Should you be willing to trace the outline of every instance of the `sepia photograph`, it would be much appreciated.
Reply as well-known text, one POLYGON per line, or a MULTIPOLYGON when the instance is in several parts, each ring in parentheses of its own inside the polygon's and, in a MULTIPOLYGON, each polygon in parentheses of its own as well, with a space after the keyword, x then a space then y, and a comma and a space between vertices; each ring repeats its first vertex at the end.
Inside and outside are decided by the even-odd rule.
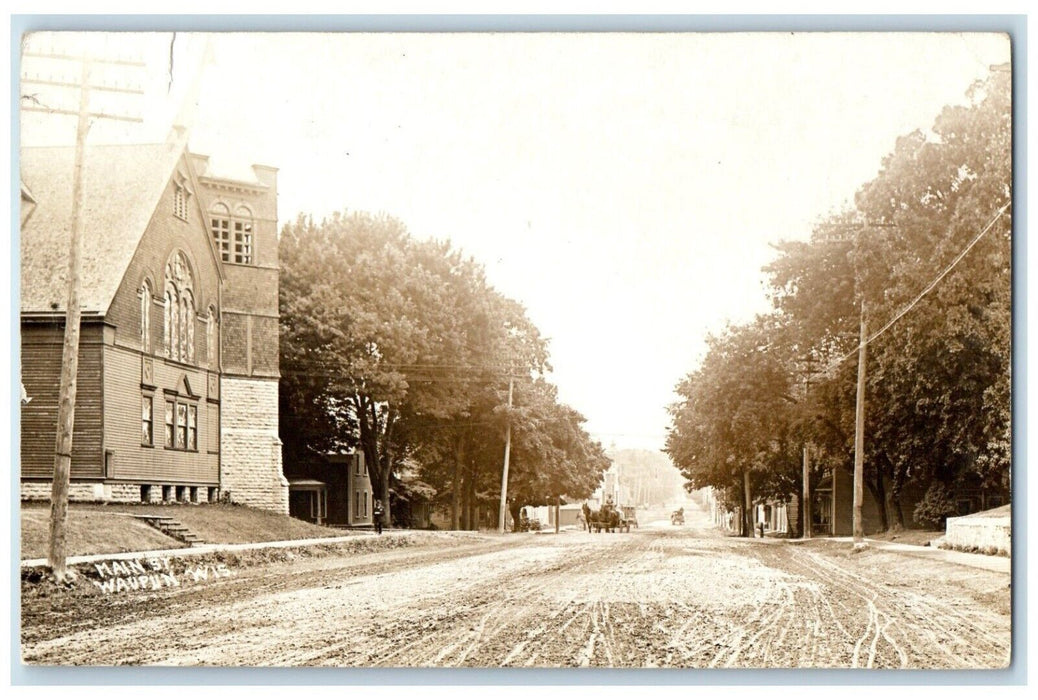
POLYGON ((26 31, 15 45, 12 190, 20 188, 11 265, 20 323, 11 341, 20 394, 13 460, 15 661, 25 667, 788 669, 1006 670, 1013 662, 1013 355, 1014 44, 1010 34, 986 31, 335 31, 26 31))

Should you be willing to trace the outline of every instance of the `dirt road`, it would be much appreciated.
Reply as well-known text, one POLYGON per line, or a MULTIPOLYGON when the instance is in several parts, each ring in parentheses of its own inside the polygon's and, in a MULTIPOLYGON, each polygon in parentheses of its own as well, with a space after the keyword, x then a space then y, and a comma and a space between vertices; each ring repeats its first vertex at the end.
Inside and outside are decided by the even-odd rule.
POLYGON ((1001 668, 1010 662, 1010 576, 876 550, 852 555, 843 543, 724 538, 709 530, 658 525, 623 534, 579 533, 469 536, 376 553, 325 557, 230 569, 231 575, 204 586, 62 601, 60 596, 23 597, 23 660, 32 664, 112 665, 117 664, 283 666, 785 667, 1001 668))

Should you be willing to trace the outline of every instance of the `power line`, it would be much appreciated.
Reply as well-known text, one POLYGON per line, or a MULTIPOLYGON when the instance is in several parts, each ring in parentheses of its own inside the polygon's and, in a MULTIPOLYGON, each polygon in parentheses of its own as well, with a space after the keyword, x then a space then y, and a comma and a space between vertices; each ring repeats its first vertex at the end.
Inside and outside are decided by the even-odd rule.
MULTIPOLYGON (((416 376, 404 374, 402 378, 404 382, 413 383, 472 384, 487 383, 496 383, 508 378, 520 379, 524 378, 522 374, 500 374, 493 377, 435 376, 416 376)), ((303 369, 287 369, 281 368, 281 376, 287 376, 332 379, 341 379, 359 384, 372 379, 352 377, 345 373, 327 369, 318 371, 303 369)), ((385 368, 376 368, 376 372, 385 368)))
POLYGON ((883 326, 877 331, 869 335, 852 350, 835 361, 822 370, 821 374, 827 375, 852 356, 858 353, 860 346, 866 346, 880 336, 916 306, 929 292, 933 290, 988 232, 1009 207, 1012 202, 1007 202, 996 213, 988 223, 957 255, 912 301, 898 312, 883 326))
POLYGON ((870 342, 887 330, 898 320, 906 314, 927 294, 934 289, 939 282, 955 267, 993 226, 1011 204, 1007 202, 999 210, 983 230, 973 238, 970 242, 942 272, 922 290, 912 302, 889 321, 878 331, 870 335, 865 342, 870 342))

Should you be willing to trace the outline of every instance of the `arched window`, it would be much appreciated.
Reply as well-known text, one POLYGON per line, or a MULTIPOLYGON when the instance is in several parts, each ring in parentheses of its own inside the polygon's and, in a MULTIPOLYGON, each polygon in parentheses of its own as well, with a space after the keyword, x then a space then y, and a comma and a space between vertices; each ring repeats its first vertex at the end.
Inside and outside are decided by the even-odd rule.
POLYGON ((164 316, 165 344, 164 348, 166 357, 183 362, 194 362, 194 322, 195 318, 193 284, 188 264, 183 253, 177 250, 166 265, 165 274, 165 312, 164 316))
POLYGON ((180 309, 181 327, 182 331, 180 334, 180 359, 187 362, 194 362, 194 328, 195 314, 192 292, 188 289, 182 291, 180 297, 180 309))
POLYGON ((150 314, 152 302, 152 296, 150 286, 146 279, 139 290, 140 304, 141 349, 145 353, 150 353, 151 349, 150 314))
POLYGON ((253 222, 252 213, 245 206, 239 206, 236 210, 233 222, 234 236, 234 256, 235 262, 240 262, 244 264, 251 264, 253 257, 253 222))
POLYGON ((231 230, 231 222, 230 211, 227 206, 221 203, 217 203, 213 205, 211 212, 211 231, 218 253, 223 261, 230 261, 231 241, 230 228, 231 230))
POLYGON ((164 351, 166 356, 174 359, 178 359, 179 351, 178 339, 179 315, 179 309, 176 300, 176 293, 172 286, 167 282, 164 298, 164 351))

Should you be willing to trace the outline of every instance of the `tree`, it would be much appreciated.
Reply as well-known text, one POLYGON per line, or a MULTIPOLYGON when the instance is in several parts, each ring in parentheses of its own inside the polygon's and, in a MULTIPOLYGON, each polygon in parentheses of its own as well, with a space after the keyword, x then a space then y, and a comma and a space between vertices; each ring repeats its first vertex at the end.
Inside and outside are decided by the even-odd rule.
POLYGON ((298 459, 310 452, 356 447, 364 451, 376 497, 388 507, 390 487, 404 488, 397 473, 402 464, 417 465, 416 474, 450 499, 453 527, 476 527, 478 502, 503 452, 491 459, 488 452, 507 421, 504 391, 510 374, 535 380, 547 369, 547 345, 521 305, 500 295, 486 282, 484 268, 443 242, 411 239, 401 223, 390 217, 339 213, 317 225, 303 217, 284 227, 281 240, 282 424, 287 453, 298 459))
POLYGON ((1011 201, 1011 85, 1008 71, 996 66, 988 78, 971 86, 969 105, 944 108, 929 135, 915 134, 900 140, 878 177, 861 189, 855 203, 867 216, 894 224, 882 244, 899 263, 888 269, 875 269, 875 258, 865 251, 855 263, 881 282, 887 292, 873 301, 875 317, 887 320, 915 298, 939 272, 950 268, 949 274, 877 343, 876 362, 881 369, 886 415, 879 442, 898 472, 925 484, 935 479, 950 485, 964 480, 981 485, 998 484, 1009 472, 1011 308, 1011 209, 998 216, 1011 201))
POLYGON ((421 456, 424 479, 438 487, 448 500, 453 528, 476 529, 479 503, 489 501, 491 493, 500 495, 500 471, 506 422, 507 387, 510 376, 529 381, 541 377, 547 368, 547 345, 521 305, 502 296, 487 284, 482 267, 469 260, 463 265, 457 266, 450 278, 452 293, 450 310, 463 344, 455 367, 427 369, 420 381, 453 383, 457 395, 449 410, 419 415, 411 414, 405 428, 410 431, 410 441, 421 456))
POLYGON ((611 449, 606 452, 617 468, 619 482, 633 500, 634 505, 661 505, 683 495, 684 478, 664 453, 645 449, 611 449))
POLYGON ((514 523, 518 523, 520 508, 525 505, 545 505, 555 503, 562 498, 578 500, 588 498, 599 484, 611 462, 598 442, 592 440, 582 426, 586 419, 573 408, 558 401, 556 388, 542 379, 516 383, 514 407, 510 413, 512 424, 512 465, 509 478, 509 507, 514 523))
MULTIPOLYGON (((878 176, 860 189, 854 210, 832 216, 817 225, 809 242, 778 243, 779 258, 765 270, 771 275, 773 303, 789 318, 790 344, 799 353, 811 352, 826 367, 853 353, 862 301, 871 331, 879 330, 917 299, 944 269, 952 270, 906 314, 870 343, 867 391, 865 482, 880 509, 881 526, 889 526, 888 506, 898 527, 904 524, 899 493, 908 482, 972 480, 983 485, 998 484, 1009 472, 1010 268, 1009 216, 994 216, 1011 196, 1010 142, 1011 132, 1009 74, 996 69, 987 80, 972 86, 970 105, 944 109, 929 135, 918 131, 900 138, 878 176)), ((831 467, 851 469, 855 363, 843 362, 815 381, 807 433, 831 467)))
POLYGON ((790 448, 793 398, 789 368, 782 347, 776 343, 781 316, 760 316, 752 323, 742 326, 730 326, 722 335, 708 337, 708 351, 699 368, 687 376, 676 388, 680 400, 669 408, 673 420, 666 440, 666 451, 693 488, 710 487, 740 493, 745 535, 753 531, 750 510, 755 500, 768 496, 784 499, 796 491, 789 486, 796 483, 797 453, 790 448))
POLYGON ((445 243, 412 241, 401 223, 387 216, 337 213, 319 225, 304 217, 284 227, 281 239, 281 308, 283 404, 296 412, 286 417, 286 425, 304 425, 296 440, 311 449, 339 445, 358 446, 364 452, 375 495, 388 507, 391 473, 411 448, 401 435, 401 424, 411 416, 449 416, 464 400, 461 382, 420 381, 426 371, 444 369, 439 378, 458 365, 463 343, 451 314, 449 275, 461 259, 445 243))

